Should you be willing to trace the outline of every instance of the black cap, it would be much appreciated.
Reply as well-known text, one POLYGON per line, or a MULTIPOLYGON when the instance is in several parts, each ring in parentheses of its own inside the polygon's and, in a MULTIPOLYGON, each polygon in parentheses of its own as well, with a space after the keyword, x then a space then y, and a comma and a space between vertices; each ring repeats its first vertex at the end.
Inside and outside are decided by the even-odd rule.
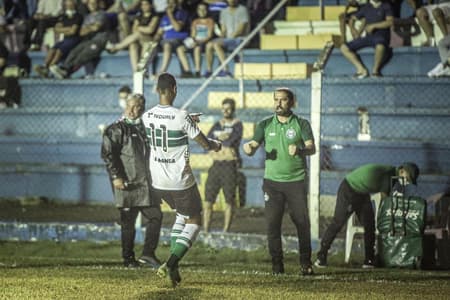
POLYGON ((411 162, 405 162, 400 166, 398 167, 403 169, 408 173, 412 183, 416 185, 417 183, 417 179, 419 176, 420 171, 419 170, 418 166, 415 163, 411 162))

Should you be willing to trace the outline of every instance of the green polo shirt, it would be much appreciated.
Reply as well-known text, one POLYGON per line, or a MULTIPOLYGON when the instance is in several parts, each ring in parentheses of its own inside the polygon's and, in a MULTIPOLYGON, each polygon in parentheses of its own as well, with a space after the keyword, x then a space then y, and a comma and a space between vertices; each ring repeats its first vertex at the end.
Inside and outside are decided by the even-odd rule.
POLYGON ((391 189, 391 177, 396 175, 396 169, 394 166, 375 164, 367 164, 362 166, 361 166, 351 172, 345 177, 347 181, 354 191, 361 193, 369 193, 371 194, 381 192, 389 194, 391 189))
POLYGON ((300 149, 304 147, 304 142, 308 140, 314 140, 310 124, 308 121, 292 114, 286 123, 280 123, 275 115, 265 119, 257 125, 253 139, 260 144, 264 143, 264 148, 266 152, 265 169, 265 173, 264 178, 279 182, 288 182, 304 180, 306 172, 306 158, 299 155, 291 156, 288 152, 288 147, 291 143, 297 145, 300 149))

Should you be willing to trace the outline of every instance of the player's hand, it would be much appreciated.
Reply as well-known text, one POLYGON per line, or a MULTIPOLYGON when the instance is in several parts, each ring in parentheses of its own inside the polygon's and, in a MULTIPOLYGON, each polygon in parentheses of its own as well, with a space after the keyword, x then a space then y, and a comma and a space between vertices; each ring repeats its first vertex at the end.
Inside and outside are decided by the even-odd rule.
POLYGON ((290 144, 288 147, 288 151, 289 155, 294 156, 296 155, 298 147, 297 149, 297 146, 294 144, 290 144))
POLYGON ((209 139, 210 147, 210 149, 216 152, 220 151, 222 147, 222 143, 220 141, 212 139, 209 139))
POLYGON ((243 146, 244 153, 248 154, 246 155, 251 155, 253 151, 253 148, 251 142, 247 142, 249 143, 245 143, 243 146))
POLYGON ((124 190, 126 188, 124 180, 121 178, 117 178, 113 180, 113 184, 114 188, 121 190, 124 190))
POLYGON ((191 113, 189 114, 191 118, 194 122, 199 123, 200 121, 200 116, 204 113, 191 113))

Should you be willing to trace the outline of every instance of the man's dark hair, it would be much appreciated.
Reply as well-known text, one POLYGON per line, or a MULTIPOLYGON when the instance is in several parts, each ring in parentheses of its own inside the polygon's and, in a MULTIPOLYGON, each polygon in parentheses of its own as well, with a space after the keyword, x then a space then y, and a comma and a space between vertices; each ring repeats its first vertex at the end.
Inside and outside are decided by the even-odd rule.
POLYGON ((132 92, 131 88, 127 85, 122 86, 119 90, 119 93, 126 93, 130 94, 132 92))
POLYGON ((158 76, 157 86, 157 90, 158 89, 162 91, 173 88, 175 85, 176 87, 176 81, 174 77, 174 76, 169 73, 163 73, 158 76))
POLYGON ((222 101, 222 105, 228 104, 231 105, 233 112, 234 112, 236 107, 236 103, 234 99, 230 98, 226 98, 222 101))

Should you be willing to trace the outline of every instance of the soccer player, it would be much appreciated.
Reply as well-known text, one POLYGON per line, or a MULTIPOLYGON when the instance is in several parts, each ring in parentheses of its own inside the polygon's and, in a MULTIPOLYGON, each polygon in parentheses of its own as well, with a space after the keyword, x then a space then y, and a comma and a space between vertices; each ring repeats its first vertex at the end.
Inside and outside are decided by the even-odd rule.
POLYGON ((305 178, 306 174, 306 156, 313 155, 316 151, 311 127, 308 121, 297 116, 292 111, 295 101, 294 93, 289 88, 277 88, 274 93, 274 102, 275 114, 265 119, 258 124, 252 140, 243 145, 243 151, 251 157, 263 142, 266 155, 263 189, 265 202, 265 213, 267 225, 269 252, 272 258, 272 270, 274 275, 283 274, 284 270, 281 231, 282 218, 287 203, 290 216, 296 227, 299 244, 300 264, 301 275, 312 275, 310 226, 307 203, 305 178))
POLYGON ((159 95, 159 104, 147 111, 142 117, 150 143, 151 152, 150 157, 150 171, 152 175, 152 195, 158 199, 164 199, 172 209, 176 210, 176 219, 172 229, 171 236, 170 255, 168 259, 158 270, 157 274, 161 277, 168 277, 175 288, 181 281, 178 266, 180 261, 194 242, 201 226, 201 199, 195 179, 189 163, 189 151, 188 138, 193 139, 206 150, 220 151, 222 142, 206 138, 188 112, 172 106, 177 94, 177 86, 175 78, 170 73, 162 73, 158 78, 156 90, 159 95))

